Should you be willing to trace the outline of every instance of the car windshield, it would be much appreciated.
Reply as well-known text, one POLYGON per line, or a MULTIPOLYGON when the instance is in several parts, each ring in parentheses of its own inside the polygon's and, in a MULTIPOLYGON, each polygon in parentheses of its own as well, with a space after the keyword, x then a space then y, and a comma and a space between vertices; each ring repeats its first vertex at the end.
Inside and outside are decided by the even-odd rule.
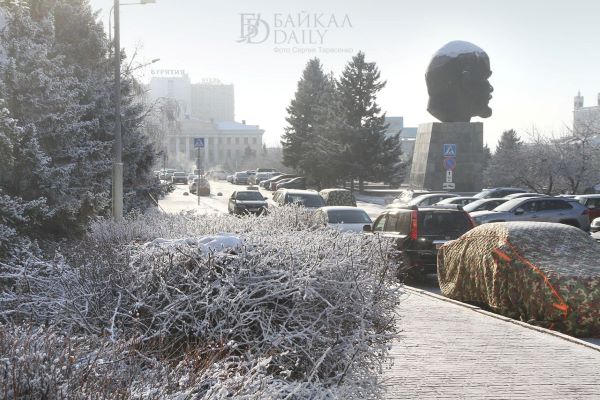
POLYGON ((321 196, 316 194, 315 195, 309 194, 300 194, 294 193, 296 194, 288 194, 287 203, 295 204, 299 204, 303 205, 307 207, 320 207, 325 205, 325 203, 321 196))
POLYGON ((327 212, 328 218, 328 222, 336 224, 338 223, 353 224, 369 224, 372 222, 371 220, 364 210, 356 209, 352 210, 330 210, 327 212))
POLYGON ((471 228, 471 224, 465 213, 461 212, 441 212, 443 211, 428 212, 424 211, 419 213, 418 218, 418 236, 434 236, 450 234, 453 236, 461 235, 466 232, 471 228))
POLYGON ((249 175, 246 173, 236 173, 235 175, 238 177, 246 177, 249 175))
POLYGON ((250 191, 246 192, 238 192, 237 195, 237 200, 246 201, 254 201, 252 200, 259 201, 264 201, 263 197, 261 193, 256 191, 250 191))
POLYGON ((186 175, 186 173, 184 172, 176 172, 172 175, 180 177, 185 177, 186 175))

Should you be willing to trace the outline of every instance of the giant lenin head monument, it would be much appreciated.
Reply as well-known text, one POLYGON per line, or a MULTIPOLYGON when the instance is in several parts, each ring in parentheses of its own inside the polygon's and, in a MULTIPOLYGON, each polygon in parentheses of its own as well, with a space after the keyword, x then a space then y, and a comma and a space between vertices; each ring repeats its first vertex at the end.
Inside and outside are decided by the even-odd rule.
POLYGON ((483 124, 479 122, 472 123, 470 118, 477 117, 486 118, 493 115, 489 103, 493 89, 488 80, 491 75, 490 60, 485 51, 472 43, 461 41, 452 41, 441 48, 434 54, 427 68, 425 76, 429 98, 427 111, 442 122, 426 123, 419 125, 415 146, 410 177, 410 186, 414 188, 463 192, 474 192, 481 190, 483 153, 483 124))

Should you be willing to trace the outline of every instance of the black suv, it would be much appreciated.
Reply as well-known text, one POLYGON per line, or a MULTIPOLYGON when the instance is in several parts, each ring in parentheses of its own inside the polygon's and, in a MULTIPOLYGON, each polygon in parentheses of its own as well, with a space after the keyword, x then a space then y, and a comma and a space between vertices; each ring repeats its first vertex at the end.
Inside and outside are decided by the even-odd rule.
POLYGON ((365 230, 388 237, 394 238, 398 252, 399 264, 398 274, 400 278, 421 276, 427 273, 437 273, 437 252, 440 246, 450 240, 456 239, 476 225, 467 212, 463 211, 461 207, 449 205, 447 206, 402 207, 384 211, 374 222, 372 227, 366 226, 365 230))

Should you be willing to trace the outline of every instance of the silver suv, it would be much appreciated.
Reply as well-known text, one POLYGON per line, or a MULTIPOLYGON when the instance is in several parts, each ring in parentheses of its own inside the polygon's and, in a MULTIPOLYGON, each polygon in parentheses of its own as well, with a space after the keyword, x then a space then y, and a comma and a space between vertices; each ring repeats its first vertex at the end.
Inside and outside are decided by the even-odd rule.
POLYGON ((587 208, 576 201, 577 200, 552 197, 536 197, 532 198, 519 198, 507 201, 490 211, 480 211, 470 213, 471 217, 479 224, 495 222, 519 221, 556 222, 575 226, 587 231, 590 225, 589 218, 589 212, 587 208))

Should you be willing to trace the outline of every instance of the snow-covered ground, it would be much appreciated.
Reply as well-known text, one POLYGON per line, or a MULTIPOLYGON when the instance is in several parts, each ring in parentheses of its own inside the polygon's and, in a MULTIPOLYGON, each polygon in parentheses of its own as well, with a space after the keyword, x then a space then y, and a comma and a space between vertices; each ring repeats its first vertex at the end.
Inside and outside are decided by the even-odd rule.
MULTIPOLYGON (((200 204, 198 204, 198 197, 190 194, 184 195, 188 190, 188 185, 176 185, 175 191, 171 193, 164 199, 159 201, 159 205, 165 212, 172 213, 177 213, 181 211, 195 210, 202 214, 227 213, 228 200, 232 193, 237 190, 244 190, 245 186, 232 184, 225 181, 211 181, 211 196, 200 196, 200 204), (220 197, 218 193, 222 194, 220 197)), ((359 196, 357 198, 357 206, 365 210, 372 219, 375 219, 385 208, 382 197, 370 196, 359 196)), ((268 200, 270 205, 273 192, 262 189, 259 190, 268 200)))

